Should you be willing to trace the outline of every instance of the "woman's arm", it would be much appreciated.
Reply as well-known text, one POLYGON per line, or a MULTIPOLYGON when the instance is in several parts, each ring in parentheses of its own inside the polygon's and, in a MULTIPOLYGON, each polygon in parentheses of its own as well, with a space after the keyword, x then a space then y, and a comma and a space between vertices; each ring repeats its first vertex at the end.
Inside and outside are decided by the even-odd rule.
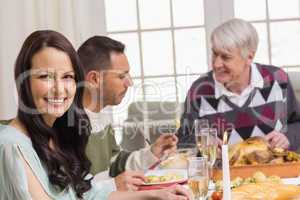
POLYGON ((40 184, 33 173, 30 167, 25 160, 20 150, 18 145, 14 144, 2 144, 0 147, 0 192, 0 199, 7 199, 30 200, 38 200, 43 199, 47 200, 51 199, 46 195, 40 184))
POLYGON ((110 194, 108 199, 111 200, 120 200, 118 199, 127 200, 176 200, 187 200, 191 199, 191 196, 189 191, 183 187, 179 185, 175 185, 177 186, 171 188, 158 190, 130 192, 114 192, 110 194))
POLYGON ((32 198, 32 200, 41 200, 39 199, 47 200, 51 200, 51 199, 44 190, 41 184, 38 180, 36 176, 34 174, 32 170, 28 164, 22 156, 21 157, 21 158, 25 171, 27 179, 29 192, 32 198))

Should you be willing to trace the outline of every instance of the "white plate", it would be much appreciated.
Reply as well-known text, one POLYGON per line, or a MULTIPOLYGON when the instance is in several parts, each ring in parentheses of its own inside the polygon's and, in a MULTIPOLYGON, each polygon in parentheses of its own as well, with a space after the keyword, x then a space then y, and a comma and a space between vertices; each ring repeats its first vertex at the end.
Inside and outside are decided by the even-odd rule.
POLYGON ((180 183, 184 182, 188 180, 187 172, 186 170, 178 169, 162 169, 160 170, 148 170, 145 174, 146 178, 148 176, 154 175, 155 176, 163 176, 172 173, 173 175, 173 173, 182 177, 181 179, 172 180, 168 181, 152 183, 145 183, 145 185, 154 185, 167 184, 176 183, 180 183))

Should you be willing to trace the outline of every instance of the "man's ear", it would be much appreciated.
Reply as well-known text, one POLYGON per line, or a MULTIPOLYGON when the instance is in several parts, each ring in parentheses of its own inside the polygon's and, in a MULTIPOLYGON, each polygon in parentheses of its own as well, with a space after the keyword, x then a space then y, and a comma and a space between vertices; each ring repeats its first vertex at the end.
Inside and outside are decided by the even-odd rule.
POLYGON ((95 70, 92 70, 88 72, 85 76, 85 82, 86 80, 88 84, 95 87, 99 87, 99 85, 101 81, 101 74, 100 72, 95 70))
POLYGON ((247 64, 250 65, 251 65, 251 64, 253 61, 255 54, 255 52, 254 51, 250 51, 248 54, 247 60, 247 64))

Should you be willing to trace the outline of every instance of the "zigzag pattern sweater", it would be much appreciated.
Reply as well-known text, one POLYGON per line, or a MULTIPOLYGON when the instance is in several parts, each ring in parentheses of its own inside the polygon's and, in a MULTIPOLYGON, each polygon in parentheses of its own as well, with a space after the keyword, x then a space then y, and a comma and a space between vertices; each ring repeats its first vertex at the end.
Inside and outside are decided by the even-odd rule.
POLYGON ((230 143, 235 143, 254 136, 262 136, 274 130, 282 132, 288 137, 290 144, 290 149, 295 150, 300 147, 300 109, 291 84, 287 74, 281 69, 277 67, 266 65, 256 63, 257 68, 264 81, 264 88, 257 88, 253 89, 243 106, 239 107, 233 103, 224 95, 219 98, 215 98, 215 84, 212 72, 208 72, 205 76, 201 77, 194 82, 188 92, 184 107, 184 112, 181 119, 181 126, 178 131, 179 143, 195 143, 193 124, 195 119, 205 118, 209 120, 211 126, 217 128, 220 138, 226 129, 231 129, 230 143))

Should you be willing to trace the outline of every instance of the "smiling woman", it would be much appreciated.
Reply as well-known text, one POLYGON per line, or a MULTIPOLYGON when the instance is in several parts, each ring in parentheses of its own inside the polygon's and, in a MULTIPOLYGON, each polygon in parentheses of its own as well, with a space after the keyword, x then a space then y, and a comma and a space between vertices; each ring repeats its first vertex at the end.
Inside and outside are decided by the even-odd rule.
POLYGON ((32 64, 30 82, 33 99, 38 110, 42 115, 46 123, 51 127, 56 118, 62 116, 67 109, 68 109, 73 101, 76 89, 75 74, 73 69, 71 60, 65 52, 56 49, 52 47, 46 47, 39 52, 34 55, 32 59, 32 64))
POLYGON ((79 85, 83 78, 83 73, 76 52, 69 41, 58 32, 45 30, 32 33, 25 41, 17 58, 15 68, 15 77, 19 99, 18 116, 7 126, 0 126, 0 155, 2 162, 0 168, 0 188, 1 192, 0 199, 73 199, 82 198, 85 192, 90 191, 85 197, 89 197, 93 193, 91 179, 86 177, 90 169, 90 163, 84 153, 85 146, 90 132, 89 126, 80 126, 82 121, 89 122, 82 108, 82 99, 83 89, 79 85), (17 176, 12 177, 11 174, 17 174, 17 176))

